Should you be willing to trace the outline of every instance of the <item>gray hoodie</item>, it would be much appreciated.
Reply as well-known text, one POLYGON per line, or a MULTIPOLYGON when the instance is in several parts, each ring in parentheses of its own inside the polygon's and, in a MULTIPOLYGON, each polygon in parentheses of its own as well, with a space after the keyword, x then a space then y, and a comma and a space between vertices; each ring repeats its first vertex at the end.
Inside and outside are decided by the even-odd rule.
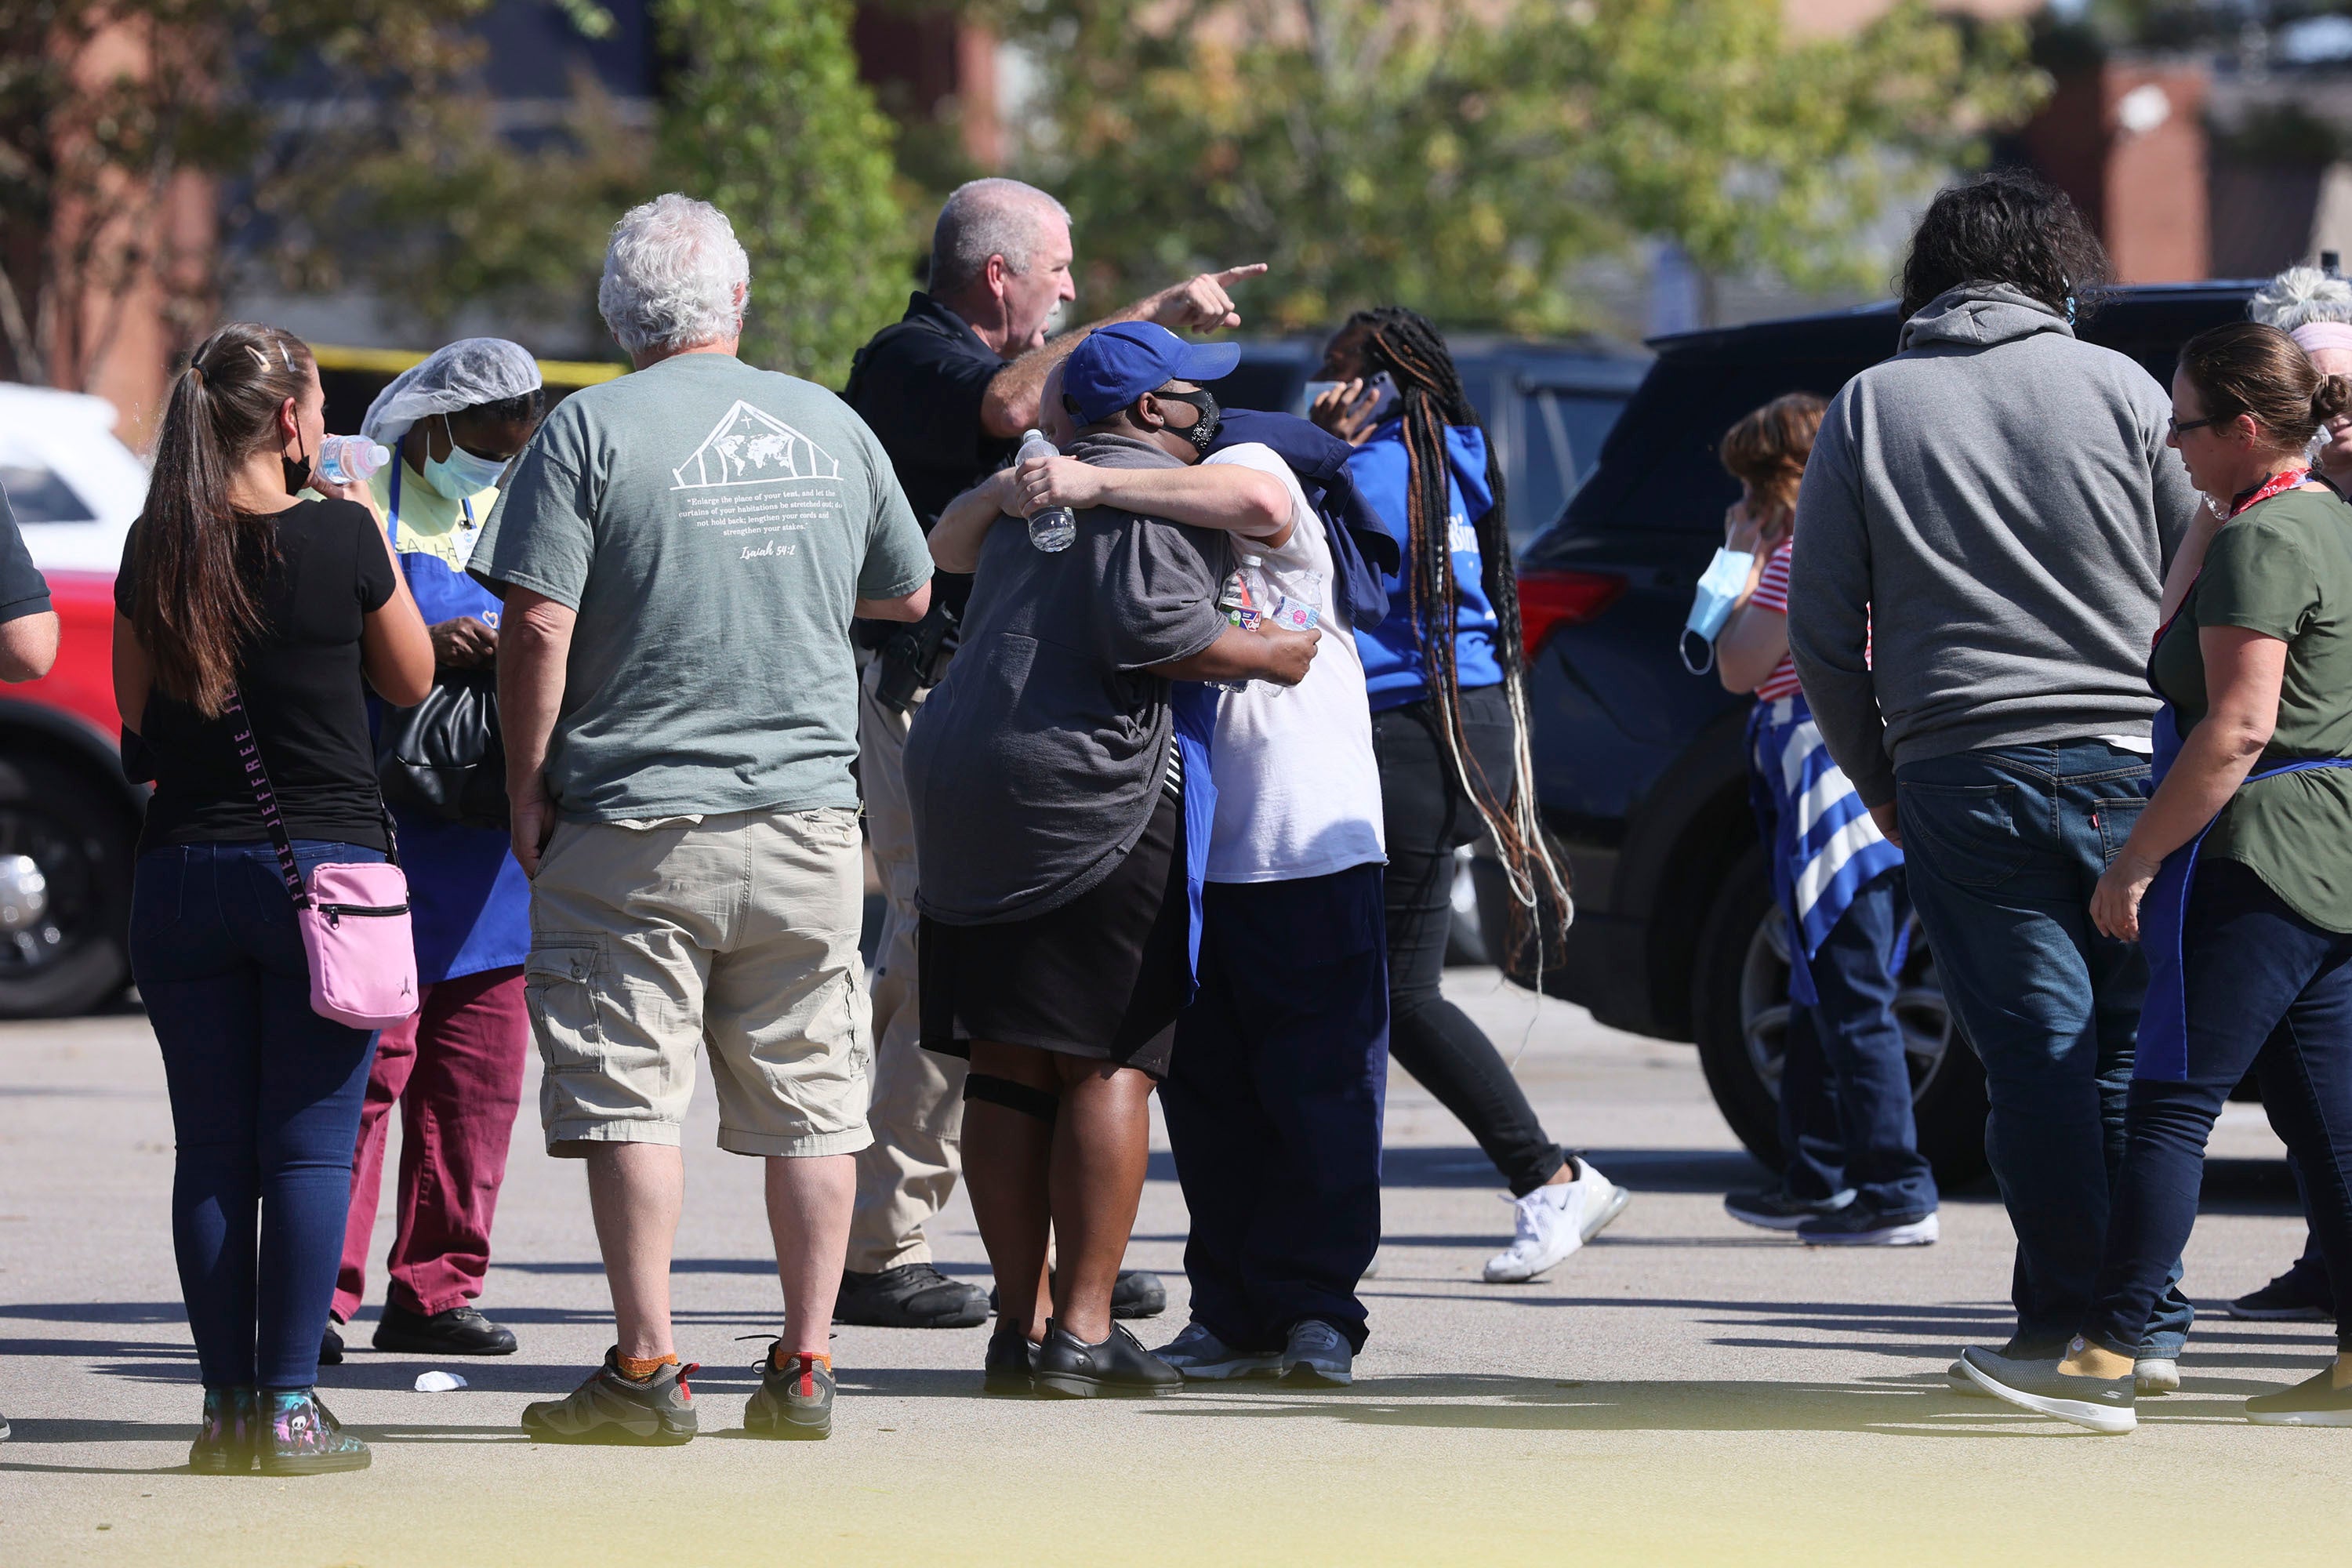
POLYGON ((2008 285, 1967 284, 1943 294, 1904 324, 1896 356, 1856 375, 1831 404, 1801 483, 1790 582, 1788 636, 1805 694, 1831 752, 1868 805, 1893 801, 1895 765, 1969 750, 2104 735, 2144 737, 2158 704, 2143 674, 2166 567, 2200 500, 2166 439, 2168 395, 2128 356, 2077 340, 2061 314, 2008 285))

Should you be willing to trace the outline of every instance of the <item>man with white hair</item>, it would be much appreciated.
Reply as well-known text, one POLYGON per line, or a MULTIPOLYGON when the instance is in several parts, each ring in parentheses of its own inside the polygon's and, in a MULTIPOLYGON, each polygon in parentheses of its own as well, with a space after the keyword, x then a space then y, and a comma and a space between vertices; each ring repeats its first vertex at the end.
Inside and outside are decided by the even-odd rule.
MULTIPOLYGON (((1053 314, 1076 296, 1069 213, 1047 193, 1012 179, 985 178, 959 186, 941 209, 935 228, 928 291, 914 292, 902 320, 883 330, 860 352, 845 396, 879 436, 926 532, 957 496, 1012 460, 1023 432, 1040 424, 1040 395, 1048 374, 1096 328, 1134 321, 1204 331, 1239 326, 1231 288, 1266 270, 1261 263, 1192 276, 1088 325, 1046 340, 1053 314)), ((889 904, 871 992, 877 1047, 871 1123, 876 1142, 858 1160, 858 1194, 837 1321, 871 1326, 958 1328, 984 1322, 990 1307, 982 1290, 938 1273, 922 1227, 951 1194, 961 1168, 962 1063, 921 1051, 917 1030, 917 868, 901 763, 912 710, 944 673, 971 577, 941 574, 929 619, 918 629, 870 639, 881 651, 866 673, 860 709, 860 777, 866 795, 868 835, 889 904)), ((1116 1303, 1122 1316, 1148 1316, 1164 1307, 1164 1289, 1150 1273, 1122 1273, 1116 1303)))
POLYGON ((516 856, 533 882, 526 993, 543 1063, 541 1116, 551 1153, 583 1158, 619 1333, 603 1366, 567 1398, 530 1405, 523 1424, 541 1441, 675 1445, 692 1438, 698 1419, 670 1330, 669 1264, 684 1186, 679 1137, 702 1046, 719 1094, 720 1148, 761 1158, 786 1316, 744 1420, 752 1436, 820 1438, 829 1434, 833 1387, 828 1342, 866 1119, 871 1043, 858 940, 861 874, 852 617, 919 620, 929 600, 928 549, 877 440, 836 396, 813 384, 747 366, 735 356, 750 289, 748 260, 723 213, 671 194, 630 211, 614 228, 599 293, 600 310, 636 371, 560 404, 528 449, 471 559, 474 574, 504 595, 499 679, 516 856))

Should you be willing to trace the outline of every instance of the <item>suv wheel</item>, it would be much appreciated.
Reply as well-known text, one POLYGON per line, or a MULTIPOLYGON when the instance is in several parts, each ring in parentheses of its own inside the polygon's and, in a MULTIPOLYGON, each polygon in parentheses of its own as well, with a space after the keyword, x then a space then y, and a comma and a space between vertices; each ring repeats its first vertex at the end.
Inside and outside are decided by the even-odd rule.
POLYGON ((87 776, 42 759, 0 761, 0 1018, 58 1016, 85 1012, 120 994, 131 980, 126 938, 135 826, 87 776))
MULTIPOLYGON (((1713 1096, 1733 1131, 1756 1157, 1777 1173, 1782 1163, 1778 1134, 1778 1100, 1790 1014, 1788 924, 1772 896, 1762 848, 1749 848, 1738 861, 1702 929, 1695 974, 1695 1014, 1701 1063, 1713 1096)), ((1914 915, 1895 1005, 1912 1080, 1917 1139, 1942 1187, 1952 1190, 1973 1183, 1986 1172, 1983 1136, 1987 1107, 1981 1069, 1945 998, 1928 946, 1914 915)))

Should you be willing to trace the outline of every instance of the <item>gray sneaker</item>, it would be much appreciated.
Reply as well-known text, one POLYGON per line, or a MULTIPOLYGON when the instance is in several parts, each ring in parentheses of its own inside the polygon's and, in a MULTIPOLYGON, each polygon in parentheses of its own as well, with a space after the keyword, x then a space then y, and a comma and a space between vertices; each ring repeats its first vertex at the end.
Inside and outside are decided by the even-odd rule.
POLYGON ((821 1440, 829 1436, 835 1384, 830 1363, 820 1356, 803 1352, 787 1354, 780 1367, 776 1358, 777 1341, 757 1364, 762 1382, 747 1405, 743 1429, 754 1436, 783 1439, 821 1440))
POLYGON ((1195 1321, 1172 1341, 1154 1352, 1166 1363, 1177 1369, 1187 1381, 1213 1381, 1279 1375, 1283 1369, 1284 1352, 1272 1351, 1244 1351, 1233 1348, 1206 1325, 1195 1321))
POLYGON ((1329 1324, 1318 1320, 1305 1320, 1293 1327, 1280 1359, 1281 1380, 1288 1385, 1308 1387, 1333 1387, 1349 1385, 1352 1381, 1352 1350, 1348 1341, 1329 1324))
POLYGON ((522 1424, 536 1442, 636 1446, 671 1446, 686 1444, 697 1435, 698 1422, 687 1376, 699 1370, 698 1363, 669 1363, 642 1382, 626 1377, 619 1369, 616 1346, 608 1351, 604 1365, 564 1399, 531 1403, 523 1412, 522 1424))
POLYGON ((1960 1363, 1963 1371, 1992 1395, 2014 1405, 2107 1435, 2126 1435, 2136 1428, 2134 1378, 2102 1379, 2062 1373, 2056 1363, 2006 1362, 1972 1348, 1963 1352, 1960 1363))

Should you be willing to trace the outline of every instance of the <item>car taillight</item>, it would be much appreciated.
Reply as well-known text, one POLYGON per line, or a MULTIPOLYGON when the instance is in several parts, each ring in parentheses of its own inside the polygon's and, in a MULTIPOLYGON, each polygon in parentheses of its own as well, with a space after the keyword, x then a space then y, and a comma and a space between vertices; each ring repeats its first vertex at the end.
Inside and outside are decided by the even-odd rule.
POLYGON ((1595 618, 1620 596, 1627 585, 1625 577, 1611 574, 1568 570, 1530 570, 1518 575, 1518 588, 1525 655, 1531 663, 1552 631, 1559 626, 1582 624, 1595 618))

